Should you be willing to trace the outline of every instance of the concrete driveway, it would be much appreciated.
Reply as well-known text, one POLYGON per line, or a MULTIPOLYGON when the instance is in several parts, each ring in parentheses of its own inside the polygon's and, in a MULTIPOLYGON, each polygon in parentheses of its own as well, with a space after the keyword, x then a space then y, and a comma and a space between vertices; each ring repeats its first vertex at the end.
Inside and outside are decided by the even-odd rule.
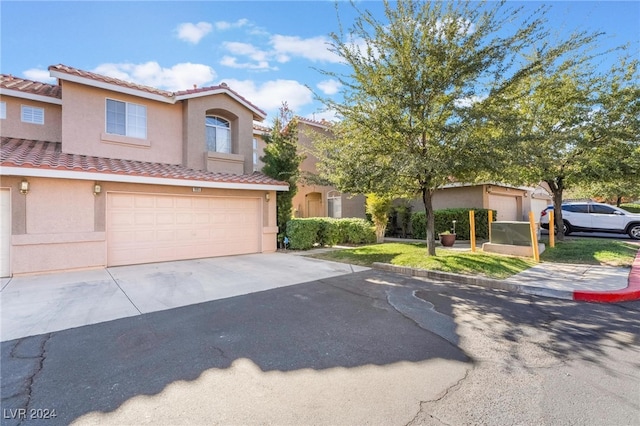
POLYGON ((4 341, 56 331, 226 298, 362 271, 368 268, 318 260, 290 254, 274 253, 180 261, 20 277, 3 280, 0 295, 1 314, 0 341, 4 341))

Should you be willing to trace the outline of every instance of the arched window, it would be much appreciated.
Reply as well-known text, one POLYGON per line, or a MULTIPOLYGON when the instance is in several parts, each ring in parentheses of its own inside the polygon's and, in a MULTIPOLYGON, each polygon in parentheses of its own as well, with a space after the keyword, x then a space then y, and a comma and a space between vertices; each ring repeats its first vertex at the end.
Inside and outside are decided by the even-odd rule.
POLYGON ((206 116, 206 140, 208 151, 224 153, 231 153, 231 140, 230 123, 229 121, 217 116, 206 116))

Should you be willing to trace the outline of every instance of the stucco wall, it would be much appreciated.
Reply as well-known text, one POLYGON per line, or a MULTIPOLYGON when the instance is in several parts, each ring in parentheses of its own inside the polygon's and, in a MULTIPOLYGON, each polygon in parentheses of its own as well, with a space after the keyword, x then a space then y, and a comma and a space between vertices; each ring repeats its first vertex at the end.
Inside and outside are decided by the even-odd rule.
MULTIPOLYGON (((239 102, 224 93, 215 95, 199 97, 182 101, 184 105, 182 121, 185 127, 185 144, 183 150, 182 164, 190 168, 207 170, 207 155, 205 121, 207 114, 216 115, 230 121, 232 145, 232 154, 237 154, 243 158, 243 168, 241 174, 253 172, 252 148, 253 128, 253 113, 239 102)), ((216 162, 212 162, 208 170, 216 172, 224 172, 224 170, 216 170, 216 162)))
POLYGON ((0 120, 0 135, 8 137, 49 141, 58 142, 62 141, 62 107, 58 105, 3 95, 0 100, 6 103, 6 119, 0 120), (21 122, 21 107, 22 105, 40 108, 44 108, 44 125, 21 122))
POLYGON ((92 87, 64 80, 62 87, 63 112, 62 117, 62 150, 67 153, 173 164, 180 164, 182 160, 182 107, 180 103, 174 105, 92 87), (147 138, 145 139, 106 134, 106 99, 110 99, 145 106, 147 111, 147 138))
POLYGON ((12 229, 11 242, 11 274, 20 274, 106 266, 106 192, 131 192, 199 196, 255 197, 262 199, 262 252, 275 252, 277 234, 275 192, 270 190, 270 201, 266 202, 265 191, 230 190, 202 188, 200 192, 194 193, 192 187, 177 187, 107 182, 101 182, 102 194, 93 195, 94 181, 62 179, 28 178, 31 190, 25 196, 19 192, 19 184, 22 178, 13 176, 1 176, 0 186, 11 188, 12 229))

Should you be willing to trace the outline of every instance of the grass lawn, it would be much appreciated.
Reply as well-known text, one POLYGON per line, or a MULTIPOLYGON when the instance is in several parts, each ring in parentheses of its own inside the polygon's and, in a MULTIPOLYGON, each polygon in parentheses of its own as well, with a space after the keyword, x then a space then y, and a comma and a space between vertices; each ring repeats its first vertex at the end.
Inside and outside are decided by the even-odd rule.
MULTIPOLYGON (((502 279, 526 270, 536 263, 531 259, 506 256, 483 252, 478 248, 477 253, 437 248, 435 257, 426 257, 426 243, 385 243, 316 254, 312 257, 366 266, 370 266, 373 262, 389 263, 395 265, 463 274, 478 275, 502 279)), ((556 242, 556 248, 550 249, 547 241, 543 240, 547 248, 541 256, 541 261, 549 262, 585 264, 601 264, 630 267, 640 246, 629 242, 607 239, 577 239, 569 238, 563 242, 556 242)))
POLYGON ((629 241, 593 238, 575 238, 567 237, 565 241, 561 242, 556 242, 556 247, 550 249, 547 238, 542 239, 547 248, 540 256, 542 261, 562 263, 589 264, 601 264, 613 266, 618 266, 631 267, 640 246, 629 241))
POLYGON ((437 257, 426 257, 426 244, 406 243, 385 243, 335 251, 312 255, 318 258, 366 266, 370 266, 374 262, 379 262, 424 269, 475 275, 482 275, 493 278, 505 278, 529 268, 535 263, 531 260, 522 258, 486 254, 479 251, 475 253, 436 248, 437 257))

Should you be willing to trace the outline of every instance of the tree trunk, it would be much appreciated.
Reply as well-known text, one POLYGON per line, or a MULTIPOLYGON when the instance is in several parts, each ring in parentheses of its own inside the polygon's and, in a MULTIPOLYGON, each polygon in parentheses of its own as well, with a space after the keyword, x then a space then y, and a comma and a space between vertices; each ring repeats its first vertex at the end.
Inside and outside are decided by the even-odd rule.
MULTIPOLYGON (((564 241, 564 226, 562 214, 562 202, 564 186, 563 183, 563 178, 557 178, 555 179, 546 181, 552 191, 553 199, 555 228, 557 231, 556 239, 559 241, 564 241)), ((554 232, 552 225, 553 224, 549 224, 549 232, 554 232)))
POLYGON ((434 230, 435 224, 435 218, 433 209, 432 204, 432 200, 433 190, 424 187, 422 191, 423 195, 423 202, 425 207, 426 213, 426 226, 427 248, 427 254, 430 256, 436 256, 435 245, 435 234, 434 230))
POLYGON ((618 196, 616 202, 616 206, 619 207, 620 207, 622 200, 622 196, 618 196))
POLYGON ((386 223, 382 223, 375 221, 374 226, 375 224, 375 230, 377 243, 383 243, 384 241, 385 234, 386 230, 386 223))

